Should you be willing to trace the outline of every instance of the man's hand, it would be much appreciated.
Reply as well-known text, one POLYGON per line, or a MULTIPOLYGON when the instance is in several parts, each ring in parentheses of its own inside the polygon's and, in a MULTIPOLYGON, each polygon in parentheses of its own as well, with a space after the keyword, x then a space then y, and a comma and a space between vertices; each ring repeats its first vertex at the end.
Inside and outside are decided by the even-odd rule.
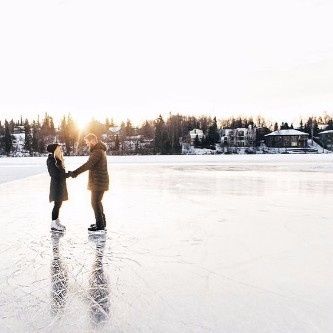
POLYGON ((66 177, 70 177, 75 178, 76 177, 73 172, 74 171, 68 171, 67 175, 69 175, 66 177))

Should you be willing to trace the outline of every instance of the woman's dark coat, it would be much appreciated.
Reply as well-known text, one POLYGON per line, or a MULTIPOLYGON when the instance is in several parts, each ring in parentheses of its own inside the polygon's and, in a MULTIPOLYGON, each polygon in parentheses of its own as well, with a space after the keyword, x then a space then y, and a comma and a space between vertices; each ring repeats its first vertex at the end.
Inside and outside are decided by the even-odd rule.
POLYGON ((93 191, 107 191, 109 188, 109 178, 107 166, 107 161, 106 152, 107 148, 105 144, 99 141, 90 151, 90 155, 88 161, 80 167, 73 172, 73 176, 75 177, 81 173, 89 170, 88 190, 93 191))
POLYGON ((66 183, 66 178, 69 176, 66 173, 61 161, 55 158, 53 154, 49 154, 47 162, 48 171, 51 177, 49 200, 50 202, 55 201, 64 201, 68 200, 68 195, 66 183))

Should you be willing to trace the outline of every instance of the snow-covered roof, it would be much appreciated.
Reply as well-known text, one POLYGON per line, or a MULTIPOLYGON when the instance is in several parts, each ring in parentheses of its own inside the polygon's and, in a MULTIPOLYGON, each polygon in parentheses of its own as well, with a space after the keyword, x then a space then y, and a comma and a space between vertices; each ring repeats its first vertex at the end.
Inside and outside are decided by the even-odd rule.
POLYGON ((114 133, 119 132, 121 128, 118 126, 112 126, 114 127, 109 127, 109 130, 114 133))
POLYGON ((200 129, 194 129, 189 132, 190 133, 190 137, 193 139, 198 135, 199 138, 203 137, 204 135, 203 131, 200 129))
POLYGON ((324 134, 333 133, 333 130, 325 130, 327 131, 320 132, 319 135, 324 134))
POLYGON ((308 136, 310 134, 293 129, 283 129, 285 130, 280 130, 270 133, 264 136, 289 136, 300 135, 304 135, 308 136))
POLYGON ((204 132, 200 129, 194 129, 189 132, 191 133, 196 133, 197 134, 202 133, 204 132))
POLYGON ((17 139, 23 139, 24 141, 25 137, 25 133, 13 133, 12 136, 13 136, 17 139))
POLYGON ((249 127, 249 128, 244 127, 241 127, 237 128, 233 129, 235 128, 223 128, 224 131, 246 131, 253 128, 249 127))
POLYGON ((327 128, 328 126, 328 124, 319 124, 318 127, 320 130, 323 130, 327 128))

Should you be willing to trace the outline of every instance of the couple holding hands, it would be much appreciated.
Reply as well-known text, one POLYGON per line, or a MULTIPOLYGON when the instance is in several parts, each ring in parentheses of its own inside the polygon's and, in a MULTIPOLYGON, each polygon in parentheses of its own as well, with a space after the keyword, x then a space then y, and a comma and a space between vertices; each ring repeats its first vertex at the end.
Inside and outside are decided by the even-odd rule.
POLYGON ((65 167, 63 153, 61 145, 56 143, 47 146, 47 151, 50 153, 47 160, 48 171, 51 178, 49 198, 49 202, 54 202, 52 213, 51 231, 64 232, 66 228, 59 220, 59 212, 63 202, 68 200, 68 195, 66 183, 66 178, 71 177, 75 178, 82 173, 89 170, 89 175, 88 188, 91 192, 91 204, 94 211, 96 223, 89 226, 88 231, 95 234, 105 233, 106 229, 106 221, 102 203, 102 199, 105 191, 109 190, 109 177, 107 168, 106 145, 97 139, 96 134, 90 133, 84 137, 85 142, 89 149, 90 153, 88 161, 74 171, 66 172, 65 167))

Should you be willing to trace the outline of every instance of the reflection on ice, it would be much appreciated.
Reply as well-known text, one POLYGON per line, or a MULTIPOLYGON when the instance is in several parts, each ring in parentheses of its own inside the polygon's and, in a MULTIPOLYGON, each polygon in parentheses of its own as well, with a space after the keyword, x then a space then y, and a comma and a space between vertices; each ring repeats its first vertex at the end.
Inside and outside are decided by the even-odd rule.
POLYGON ((104 322, 108 320, 110 310, 109 289, 108 280, 105 272, 103 266, 103 258, 106 241, 106 237, 104 233, 104 235, 89 235, 89 240, 94 243, 96 247, 95 252, 95 257, 93 263, 92 268, 89 279, 89 291, 90 313, 90 317, 93 324, 95 326, 104 322))
POLYGON ((68 286, 68 274, 66 264, 65 266, 63 262, 59 250, 59 239, 65 235, 63 233, 55 232, 51 232, 51 240, 53 256, 51 264, 51 291, 52 295, 51 304, 51 314, 54 316, 59 315, 63 310, 65 306, 66 302, 66 298, 68 286))

